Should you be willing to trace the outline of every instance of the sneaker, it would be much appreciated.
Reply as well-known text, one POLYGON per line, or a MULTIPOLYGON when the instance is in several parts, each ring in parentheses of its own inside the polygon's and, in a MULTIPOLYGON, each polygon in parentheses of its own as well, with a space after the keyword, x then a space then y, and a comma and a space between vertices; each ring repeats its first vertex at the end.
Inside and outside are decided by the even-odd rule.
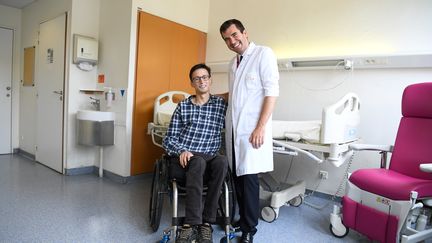
POLYGON ((212 236, 213 229, 212 228, 210 224, 205 223, 201 225, 199 225, 197 231, 198 231, 197 242, 200 243, 213 243, 212 236))
POLYGON ((178 235, 175 242, 178 243, 191 243, 195 242, 197 237, 197 233, 196 228, 188 225, 186 226, 184 226, 178 231, 178 235))

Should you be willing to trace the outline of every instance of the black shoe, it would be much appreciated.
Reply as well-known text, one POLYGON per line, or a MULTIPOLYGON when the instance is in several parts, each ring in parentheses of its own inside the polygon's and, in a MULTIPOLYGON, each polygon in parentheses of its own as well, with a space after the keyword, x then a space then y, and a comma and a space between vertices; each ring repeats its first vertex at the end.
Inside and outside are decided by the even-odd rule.
POLYGON ((247 233, 243 233, 240 241, 242 243, 253 243, 253 234, 249 232, 247 233))
POLYGON ((198 235, 197 236, 197 243, 213 243, 213 239, 212 236, 213 230, 210 224, 205 223, 203 224, 198 226, 197 231, 198 235))
POLYGON ((188 243, 195 242, 197 238, 197 232, 196 227, 191 226, 187 225, 184 225, 183 227, 178 230, 178 234, 175 241, 177 243, 188 243))

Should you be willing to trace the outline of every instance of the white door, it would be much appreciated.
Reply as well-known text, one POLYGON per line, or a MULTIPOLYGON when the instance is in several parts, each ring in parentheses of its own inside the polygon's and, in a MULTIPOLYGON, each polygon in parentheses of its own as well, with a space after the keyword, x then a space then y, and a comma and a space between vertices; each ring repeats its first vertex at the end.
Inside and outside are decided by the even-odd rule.
POLYGON ((66 23, 66 13, 54 19, 41 23, 39 29, 39 37, 38 56, 36 70, 37 108, 37 115, 36 150, 35 157, 37 161, 63 174, 63 111, 64 105, 63 98, 65 74, 65 45, 66 23))
POLYGON ((0 28, 0 115, 0 154, 7 154, 12 152, 11 149, 11 101, 12 97, 11 86, 12 79, 13 41, 13 30, 4 28, 0 28))

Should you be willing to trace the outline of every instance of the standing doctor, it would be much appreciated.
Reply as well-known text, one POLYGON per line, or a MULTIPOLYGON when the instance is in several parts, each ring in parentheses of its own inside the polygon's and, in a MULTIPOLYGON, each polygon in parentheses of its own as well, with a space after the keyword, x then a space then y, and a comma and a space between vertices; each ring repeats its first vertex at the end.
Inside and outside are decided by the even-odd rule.
POLYGON ((228 48, 237 54, 231 61, 229 65, 229 90, 228 109, 226 117, 226 133, 227 155, 235 168, 235 173, 234 177, 238 199, 240 216, 239 225, 242 232, 241 242, 246 243, 253 242, 253 237, 257 231, 259 212, 259 186, 258 173, 273 171, 272 130, 271 124, 272 114, 279 91, 279 76, 276 57, 270 48, 249 42, 247 33, 243 25, 239 20, 232 19, 224 22, 220 27, 220 33, 228 48))

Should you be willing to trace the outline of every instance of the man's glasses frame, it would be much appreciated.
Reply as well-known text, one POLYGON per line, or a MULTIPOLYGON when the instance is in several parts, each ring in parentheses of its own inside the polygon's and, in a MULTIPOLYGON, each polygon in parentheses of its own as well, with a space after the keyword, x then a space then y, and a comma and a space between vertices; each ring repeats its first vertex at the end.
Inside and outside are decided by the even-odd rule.
POLYGON ((208 81, 210 79, 210 75, 205 75, 201 76, 197 76, 193 78, 192 77, 192 82, 196 83, 200 81, 200 80, 204 81, 208 81))

